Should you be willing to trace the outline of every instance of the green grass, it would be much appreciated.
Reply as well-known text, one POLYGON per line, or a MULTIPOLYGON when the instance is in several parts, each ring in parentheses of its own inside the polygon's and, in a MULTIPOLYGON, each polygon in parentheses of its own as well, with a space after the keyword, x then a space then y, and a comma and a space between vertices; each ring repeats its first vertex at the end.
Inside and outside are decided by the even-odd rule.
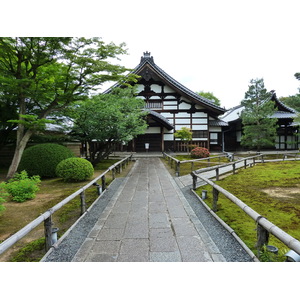
MULTIPOLYGON (((61 179, 57 178, 42 179, 39 191, 36 198, 22 203, 12 204, 11 201, 4 203, 7 208, 0 217, 0 236, 6 236, 14 233, 51 207, 58 203, 91 181, 89 180, 82 182, 65 182, 61 179)), ((43 240, 39 238, 43 233, 42 225, 38 226, 42 228, 40 236, 36 229, 27 235, 29 242, 19 242, 13 247, 17 249, 20 248, 20 252, 14 253, 9 258, 10 261, 38 261, 44 254, 43 240)), ((79 196, 65 205, 53 215, 53 220, 54 226, 59 228, 58 236, 60 236, 79 218, 81 211, 80 198, 79 196)), ((95 178, 105 171, 109 167, 119 161, 119 159, 105 159, 95 166, 95 173, 93 178, 95 178)), ((92 186, 85 191, 86 201, 86 209, 98 198, 96 186, 92 186)), ((132 163, 120 174, 116 174, 116 177, 125 176, 130 169, 133 163, 132 163)), ((110 171, 106 176, 107 187, 112 181, 112 175, 110 171)), ((4 178, 7 170, 2 168, 1 176, 4 178)), ((0 242, 4 239, 0 237, 0 242)), ((98 183, 101 185, 101 179, 98 183)))
MULTIPOLYGON (((300 162, 282 162, 259 164, 252 168, 238 170, 238 174, 226 177, 222 180, 215 182, 219 185, 240 199, 260 214, 295 238, 300 240, 300 234, 299 230, 300 224, 300 162), (281 196, 280 194, 273 196, 263 190, 267 188, 278 188, 283 189, 284 193, 288 193, 289 198, 281 196), (289 193, 289 189, 298 187, 299 192, 293 193, 289 193)), ((249 248, 255 252, 256 234, 256 226, 255 222, 233 203, 220 193, 218 203, 218 210, 217 214, 228 224, 232 227, 249 248)), ((200 196, 202 190, 208 190, 209 198, 205 201, 212 208, 212 188, 207 185, 198 189, 197 192, 200 196)), ((270 244, 282 249, 287 247, 270 234, 270 244)))

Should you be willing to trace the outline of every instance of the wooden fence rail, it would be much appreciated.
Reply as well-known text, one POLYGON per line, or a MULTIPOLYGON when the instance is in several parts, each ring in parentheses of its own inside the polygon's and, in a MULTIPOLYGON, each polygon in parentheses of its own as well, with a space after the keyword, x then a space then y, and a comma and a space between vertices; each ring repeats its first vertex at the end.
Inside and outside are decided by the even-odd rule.
POLYGON ((88 188, 95 185, 99 196, 106 188, 106 174, 112 172, 113 179, 115 179, 115 172, 121 173, 123 167, 128 164, 132 157, 132 155, 130 155, 115 164, 111 166, 104 172, 86 185, 75 192, 42 214, 37 218, 31 222, 7 239, 0 244, 0 255, 29 233, 35 228, 43 222, 44 222, 45 234, 46 241, 45 244, 46 252, 50 249, 53 244, 52 237, 53 230, 52 215, 62 207, 69 202, 78 196, 80 196, 81 202, 81 215, 86 212, 85 192, 88 188), (101 180, 101 187, 97 182, 101 180))
POLYGON ((164 152, 163 153, 163 157, 169 161, 171 168, 175 167, 175 173, 178 178, 180 175, 180 165, 183 164, 190 163, 191 165, 191 172, 194 171, 194 163, 197 162, 207 162, 209 165, 213 162, 210 160, 215 159, 219 159, 219 162, 220 164, 221 158, 228 157, 229 160, 233 160, 234 156, 232 155, 224 154, 217 156, 215 156, 204 158, 189 160, 187 160, 181 161, 171 156, 164 152))
MULTIPOLYGON (((192 177, 193 181, 193 189, 196 189, 197 178, 213 187, 212 196, 213 201, 212 205, 212 209, 215 213, 217 210, 217 204, 219 196, 219 193, 221 193, 245 212, 249 216, 256 222, 257 226, 257 241, 256 246, 259 250, 263 245, 267 245, 269 238, 269 233, 273 234, 274 236, 295 252, 300 255, 300 241, 291 236, 255 211, 238 198, 209 179, 203 176, 199 175, 206 170, 200 170, 191 172, 192 177)), ((265 161, 262 154, 251 157, 243 159, 245 163, 245 167, 250 164, 252 159, 255 165, 255 160, 259 157, 261 157, 260 163, 265 161)), ((219 170, 221 166, 209 168, 216 170, 216 180, 218 178, 219 170)), ((234 173, 236 162, 227 165, 232 165, 234 173)))

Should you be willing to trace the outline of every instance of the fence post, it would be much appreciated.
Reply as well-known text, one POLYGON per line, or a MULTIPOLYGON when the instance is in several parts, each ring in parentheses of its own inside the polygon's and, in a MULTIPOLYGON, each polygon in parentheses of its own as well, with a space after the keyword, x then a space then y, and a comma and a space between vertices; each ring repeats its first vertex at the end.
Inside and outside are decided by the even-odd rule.
POLYGON ((115 173, 115 168, 113 168, 112 171, 112 179, 114 180, 116 176, 115 173))
POLYGON ((81 215, 83 215, 86 211, 86 206, 85 197, 85 193, 84 191, 80 193, 81 207, 81 215))
POLYGON ((257 229, 256 227, 257 233, 257 241, 256 246, 258 255, 258 259, 259 258, 261 247, 262 249, 263 245, 267 245, 269 240, 269 233, 264 227, 257 223, 257 229))
POLYGON ((197 178, 197 176, 193 173, 191 173, 193 180, 193 190, 196 190, 197 178))
POLYGON ((234 162, 232 166, 233 166, 233 174, 235 174, 236 166, 236 164, 234 162))
POLYGON ((219 168, 216 168, 216 179, 218 182, 219 178, 219 168))
POLYGON ((212 210, 215 212, 217 212, 218 208, 217 210, 217 206, 219 191, 217 189, 213 188, 213 206, 212 210))
POLYGON ((106 179, 104 174, 101 179, 102 181, 102 193, 106 188, 106 179))
POLYGON ((193 172, 194 168, 194 162, 191 162, 191 172, 193 172))
POLYGON ((45 239, 45 248, 46 252, 51 248, 52 244, 52 224, 53 226, 52 219, 52 215, 50 215, 46 220, 45 218, 44 223, 45 239))
POLYGON ((180 175, 180 162, 179 160, 176 164, 176 176, 179 177, 180 175))

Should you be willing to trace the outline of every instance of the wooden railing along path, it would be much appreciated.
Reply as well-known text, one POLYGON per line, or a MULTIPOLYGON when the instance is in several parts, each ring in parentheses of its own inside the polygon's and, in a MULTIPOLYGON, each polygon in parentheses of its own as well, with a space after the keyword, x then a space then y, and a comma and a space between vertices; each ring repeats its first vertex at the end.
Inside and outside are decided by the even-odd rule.
MULTIPOLYGON (((259 250, 263 245, 268 245, 269 233, 273 234, 273 235, 288 247, 300 255, 300 241, 291 236, 287 233, 261 215, 255 211, 241 200, 209 179, 204 176, 200 175, 201 174, 208 171, 208 169, 216 171, 216 180, 220 179, 219 178, 220 168, 225 167, 231 166, 234 175, 236 168, 236 164, 244 160, 244 167, 249 166, 253 166, 256 162, 265 163, 264 154, 260 154, 255 156, 242 159, 232 163, 198 170, 191 172, 192 177, 193 181, 193 190, 196 190, 197 184, 197 180, 199 179, 212 187, 212 200, 213 198, 212 207, 212 211, 217 213, 217 205, 219 193, 223 194, 225 197, 235 204, 241 209, 250 217, 256 222, 257 226, 257 241, 256 246, 259 250)), ((282 160, 286 160, 288 156, 292 156, 296 160, 298 155, 285 153, 282 160)))
POLYGON ((180 177, 180 165, 190 163, 191 165, 191 172, 194 171, 194 163, 197 162, 203 162, 203 163, 207 162, 209 166, 212 162, 212 159, 217 159, 220 161, 216 163, 220 163, 221 159, 222 158, 227 157, 231 160, 233 159, 233 155, 224 154, 217 156, 210 157, 197 159, 181 161, 164 152, 163 153, 163 157, 169 161, 171 168, 175 167, 175 172, 176 176, 180 177))
POLYGON ((37 218, 31 222, 7 239, 0 244, 0 255, 29 233, 40 224, 44 221, 45 235, 45 240, 46 238, 45 247, 47 252, 53 244, 52 237, 53 230, 52 215, 61 208, 79 195, 81 200, 81 216, 86 212, 85 191, 92 186, 96 186, 97 190, 99 196, 105 190, 107 186, 106 179, 106 175, 110 172, 112 172, 112 178, 115 179, 116 172, 121 173, 123 167, 128 164, 132 157, 132 155, 129 155, 115 164, 111 166, 104 172, 86 185, 75 192, 42 214, 37 218), (98 184, 98 181, 101 181, 101 185, 98 184))

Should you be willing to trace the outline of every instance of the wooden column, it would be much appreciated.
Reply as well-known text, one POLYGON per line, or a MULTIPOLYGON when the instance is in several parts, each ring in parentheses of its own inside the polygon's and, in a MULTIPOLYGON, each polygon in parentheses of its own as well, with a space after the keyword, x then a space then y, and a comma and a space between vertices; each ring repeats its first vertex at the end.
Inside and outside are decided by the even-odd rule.
POLYGON ((219 191, 217 189, 213 188, 213 205, 212 210, 215 212, 217 212, 217 206, 219 191))

